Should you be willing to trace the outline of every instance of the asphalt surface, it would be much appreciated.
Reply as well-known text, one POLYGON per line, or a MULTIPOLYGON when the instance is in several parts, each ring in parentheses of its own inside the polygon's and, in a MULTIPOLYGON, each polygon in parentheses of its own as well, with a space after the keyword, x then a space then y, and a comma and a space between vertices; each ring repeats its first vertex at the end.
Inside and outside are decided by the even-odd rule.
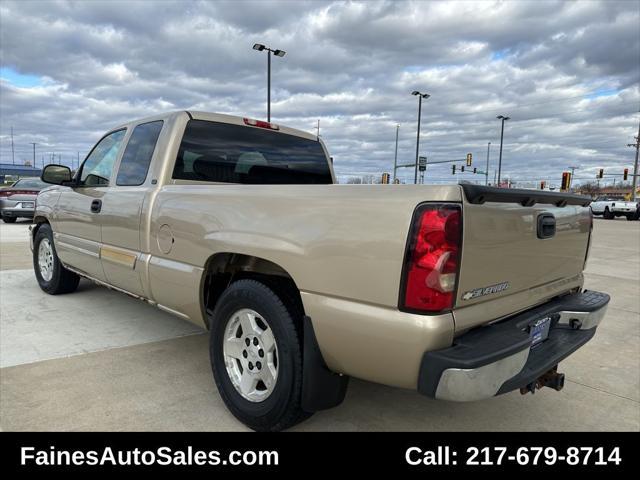
MULTIPOLYGON (((27 237, 28 222, 0 225, 0 428, 7 431, 22 430, 248 430, 227 411, 216 390, 209 367, 206 332, 144 303, 83 281, 75 294, 53 297, 40 292, 34 277, 27 237)), ((344 404, 334 409, 318 413, 294 430, 363 431, 402 430, 533 431, 564 430, 640 430, 640 222, 596 219, 591 254, 586 273, 586 287, 610 293, 612 300, 606 316, 594 339, 565 361, 558 368, 567 375, 563 392, 545 389, 524 397, 515 392, 478 403, 457 403, 434 401, 413 392, 352 379, 344 404)))

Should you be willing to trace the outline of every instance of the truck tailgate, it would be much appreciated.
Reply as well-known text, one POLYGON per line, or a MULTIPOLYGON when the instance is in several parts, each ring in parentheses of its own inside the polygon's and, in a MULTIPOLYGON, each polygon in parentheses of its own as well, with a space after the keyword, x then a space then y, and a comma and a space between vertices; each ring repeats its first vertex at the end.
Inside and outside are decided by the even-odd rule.
POLYGON ((582 285, 582 275, 591 232, 591 215, 588 206, 590 199, 575 195, 463 185, 464 196, 463 209, 463 239, 460 272, 454 313, 457 333, 522 311, 582 285))

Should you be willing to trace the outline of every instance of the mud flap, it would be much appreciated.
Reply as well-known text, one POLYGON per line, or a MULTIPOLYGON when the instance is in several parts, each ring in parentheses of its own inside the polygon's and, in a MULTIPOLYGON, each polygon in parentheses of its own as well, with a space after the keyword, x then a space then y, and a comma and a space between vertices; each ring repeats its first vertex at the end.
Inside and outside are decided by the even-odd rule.
POLYGON ((303 361, 302 406, 303 410, 310 413, 335 407, 342 403, 346 393, 349 377, 345 375, 340 375, 333 372, 327 367, 320 350, 310 317, 304 315, 303 322, 303 334, 304 338, 303 361))

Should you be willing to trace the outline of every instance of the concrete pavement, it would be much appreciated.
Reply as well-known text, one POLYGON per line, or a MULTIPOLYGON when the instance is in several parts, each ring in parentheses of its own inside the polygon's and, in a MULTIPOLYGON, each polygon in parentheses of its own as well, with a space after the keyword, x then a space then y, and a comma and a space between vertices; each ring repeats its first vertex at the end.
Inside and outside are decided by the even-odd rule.
MULTIPOLYGON (((225 408, 214 386, 208 360, 207 335, 188 323, 168 315, 151 306, 84 281, 77 293, 53 298, 39 291, 32 272, 30 252, 22 234, 26 224, 0 225, 0 364, 0 427, 5 430, 246 430, 225 408)), ((462 404, 434 401, 412 392, 351 379, 346 401, 338 408, 316 414, 294 430, 525 430, 640 430, 640 222, 596 219, 586 286, 612 294, 612 303, 594 339, 559 366, 568 377, 563 392, 544 389, 531 396, 512 393, 485 401, 462 404)))

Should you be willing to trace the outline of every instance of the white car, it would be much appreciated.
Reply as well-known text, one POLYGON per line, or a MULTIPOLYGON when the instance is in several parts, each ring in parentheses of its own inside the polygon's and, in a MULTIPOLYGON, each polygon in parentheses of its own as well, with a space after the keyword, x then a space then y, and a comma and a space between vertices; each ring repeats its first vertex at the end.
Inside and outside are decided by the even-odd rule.
POLYGON ((610 197, 599 197, 590 204, 593 215, 601 215, 606 219, 613 219, 618 216, 625 216, 629 220, 638 220, 640 203, 636 201, 626 201, 610 197))

